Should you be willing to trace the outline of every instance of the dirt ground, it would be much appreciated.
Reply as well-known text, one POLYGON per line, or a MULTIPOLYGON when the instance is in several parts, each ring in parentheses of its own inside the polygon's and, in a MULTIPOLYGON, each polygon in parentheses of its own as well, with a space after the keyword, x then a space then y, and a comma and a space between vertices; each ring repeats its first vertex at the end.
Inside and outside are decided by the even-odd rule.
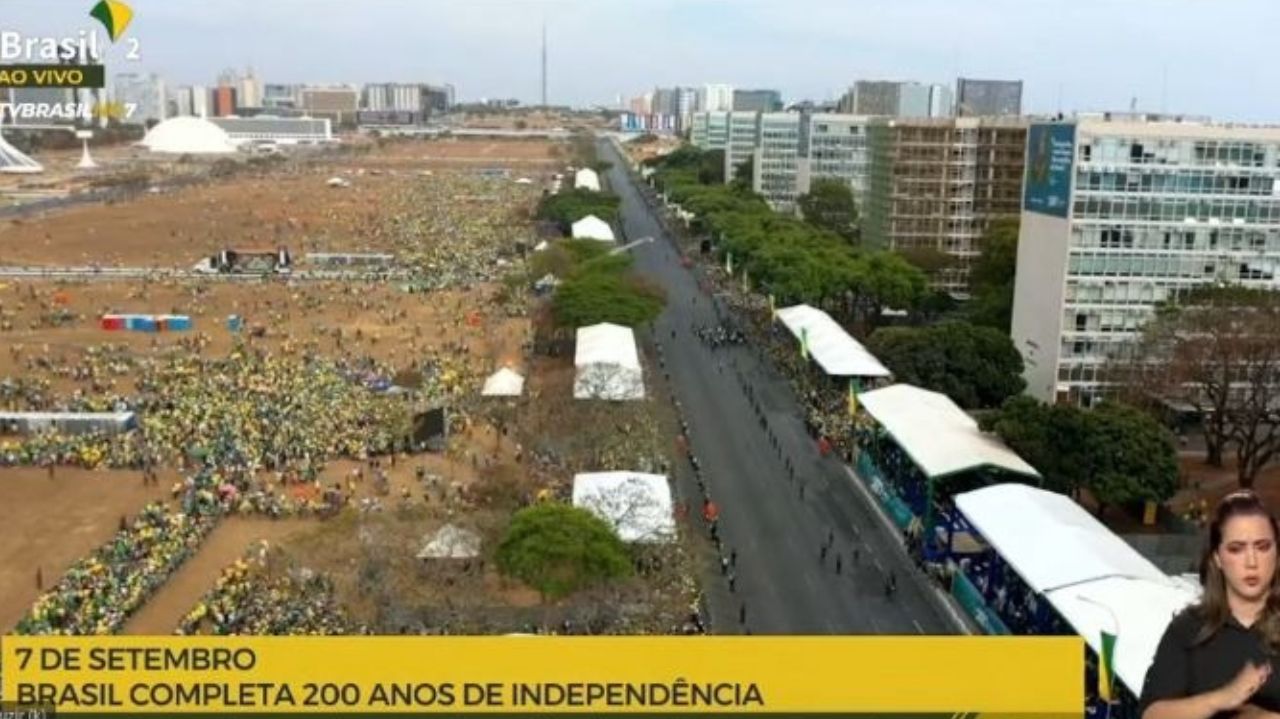
POLYGON ((452 172, 470 173, 482 168, 509 166, 533 177, 535 184, 518 188, 519 203, 499 210, 527 213, 546 177, 554 168, 555 143, 547 141, 406 140, 389 143, 368 153, 307 165, 287 163, 260 176, 240 176, 139 197, 129 202, 80 206, 33 218, 0 221, 0 265, 47 266, 85 265, 186 268, 224 249, 288 247, 298 261, 308 252, 393 252, 397 249, 384 229, 385 218, 396 213, 397 191, 409 183, 439 187, 442 193, 453 194, 452 172), (326 180, 339 175, 352 182, 348 188, 328 188, 326 180))
POLYGON ((179 478, 175 472, 164 472, 159 487, 143 485, 140 473, 127 471, 91 471, 59 467, 51 481, 46 470, 38 468, 0 468, 0 505, 4 528, 0 535, 0 608, 0 634, 11 630, 39 595, 36 585, 36 573, 41 572, 45 589, 52 587, 69 567, 112 537, 118 528, 120 516, 131 517, 150 501, 168 499, 167 488, 179 478))

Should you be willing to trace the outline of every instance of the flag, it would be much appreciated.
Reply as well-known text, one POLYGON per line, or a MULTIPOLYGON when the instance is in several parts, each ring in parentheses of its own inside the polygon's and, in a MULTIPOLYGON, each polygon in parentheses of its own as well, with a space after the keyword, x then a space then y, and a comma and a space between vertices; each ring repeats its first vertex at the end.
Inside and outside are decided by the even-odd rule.
POLYGON ((1116 636, 1105 631, 1101 631, 1101 649, 1099 653, 1098 676, 1098 693, 1100 698, 1107 702, 1111 702, 1115 699, 1113 690, 1114 676, 1113 659, 1116 636))
POLYGON ((808 335, 807 327, 801 327, 801 345, 800 349, 803 360, 809 360, 808 335))
POLYGON ((856 385, 856 379, 851 377, 849 381, 848 396, 848 401, 849 415, 852 417, 856 416, 857 412, 856 385))
POLYGON ((727 251, 726 256, 726 262, 725 267, 726 273, 732 276, 733 272, 732 259, 732 253, 727 251))
POLYGON ((776 303, 775 297, 771 292, 768 297, 769 301, 770 309, 771 320, 776 320, 777 316, 776 303))

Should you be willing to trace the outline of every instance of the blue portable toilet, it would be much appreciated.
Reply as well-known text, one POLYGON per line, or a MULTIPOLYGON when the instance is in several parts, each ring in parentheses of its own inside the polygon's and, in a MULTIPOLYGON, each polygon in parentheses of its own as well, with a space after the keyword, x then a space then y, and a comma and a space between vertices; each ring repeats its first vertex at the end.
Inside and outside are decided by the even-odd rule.
POLYGON ((232 332, 238 332, 241 330, 243 322, 242 318, 238 315, 229 315, 227 319, 227 329, 232 332))

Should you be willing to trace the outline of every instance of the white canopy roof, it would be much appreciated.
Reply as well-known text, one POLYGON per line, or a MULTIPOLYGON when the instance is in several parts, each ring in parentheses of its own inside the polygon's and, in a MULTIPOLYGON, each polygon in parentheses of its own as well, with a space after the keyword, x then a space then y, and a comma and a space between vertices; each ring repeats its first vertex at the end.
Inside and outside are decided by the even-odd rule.
POLYGON ((227 154, 237 151, 237 145, 230 137, 226 131, 204 118, 185 116, 180 116, 165 120, 154 126, 140 143, 153 152, 176 154, 227 154))
POLYGON ((521 177, 514 182, 517 184, 524 184, 522 185, 532 184, 533 181, 529 178, 525 177, 521 177))
POLYGON ((1053 591, 1046 595, 1051 604, 1096 653, 1101 651, 1101 632, 1106 631, 1115 635, 1114 664, 1117 676, 1136 696, 1140 694, 1160 640, 1172 619, 1178 612, 1198 600, 1199 592, 1177 582, 1153 582, 1149 580, 1111 577, 1053 591))
POLYGON ((573 395, 578 399, 635 400, 644 398, 643 379, 633 332, 630 328, 608 323, 602 323, 577 329, 575 357, 576 375, 573 395))
POLYGON ((1198 598, 1198 589, 1178 578, 1169 577, 1067 496, 1020 484, 1000 484, 956 495, 957 508, 1034 592, 1044 596, 1095 652, 1099 651, 1102 630, 1116 635, 1115 660, 1117 675, 1136 694, 1140 692, 1159 641, 1172 616, 1198 598))
POLYGON ((981 431, 976 421, 945 395, 906 384, 897 384, 858 394, 859 404, 887 431, 928 477, 940 477, 963 471, 985 467, 994 467, 1025 475, 1039 477, 1038 472, 996 437, 981 431))
POLYGON ((486 379, 481 392, 482 396, 521 396, 523 389, 525 378, 510 368, 503 367, 486 379))
POLYGON ((573 504, 590 511, 612 525, 624 542, 661 543, 674 541, 676 529, 670 488, 666 476, 624 471, 575 474, 573 488, 573 504))
POLYGON ((417 555, 418 559, 472 559, 480 555, 481 539, 477 533, 451 524, 445 524, 424 545, 417 555))
POLYGON ((779 309, 778 317, 799 342, 807 330, 807 342, 810 355, 829 376, 870 377, 887 377, 891 373, 865 347, 851 336, 833 319, 825 312, 805 304, 779 309))
POLYGON ((600 192, 599 176, 595 171, 589 168, 583 168, 576 171, 574 189, 585 189, 600 192))
POLYGON ((615 241, 615 236, 609 224, 603 220, 593 215, 588 215, 572 224, 572 236, 576 239, 592 239, 606 241, 615 241))
POLYGON ((1105 577, 1124 577, 1160 581, 1168 580, 1163 572, 1071 499, 1064 495, 1025 485, 1009 483, 990 486, 957 495, 955 501, 958 508, 981 534, 1037 593, 1105 577))

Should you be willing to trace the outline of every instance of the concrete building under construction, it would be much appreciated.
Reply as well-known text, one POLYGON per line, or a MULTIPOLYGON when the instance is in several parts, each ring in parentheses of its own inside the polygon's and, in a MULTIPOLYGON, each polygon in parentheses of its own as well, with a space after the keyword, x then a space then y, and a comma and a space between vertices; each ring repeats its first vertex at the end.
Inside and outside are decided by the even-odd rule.
POLYGON ((1017 118, 926 118, 918 119, 876 119, 868 127, 869 178, 862 204, 864 243, 893 250, 932 249, 951 256, 954 264, 934 274, 934 288, 967 298, 969 268, 981 252, 980 241, 993 219, 1019 216, 1027 129, 1027 121, 1017 118))

